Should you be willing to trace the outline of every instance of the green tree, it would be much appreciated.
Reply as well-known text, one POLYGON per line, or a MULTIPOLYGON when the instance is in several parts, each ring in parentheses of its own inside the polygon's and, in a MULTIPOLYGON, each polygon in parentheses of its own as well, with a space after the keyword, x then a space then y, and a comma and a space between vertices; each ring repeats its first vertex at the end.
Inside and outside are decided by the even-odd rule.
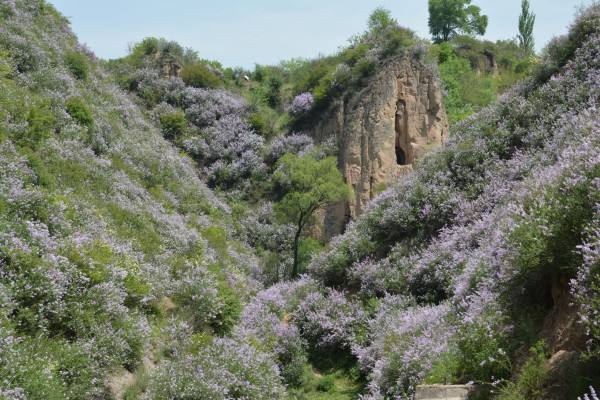
POLYGON ((327 205, 349 197, 351 192, 337 167, 337 163, 335 157, 330 157, 320 160, 315 159, 311 154, 300 156, 292 154, 287 154, 280 159, 276 172, 273 177, 274 181, 282 188, 285 194, 275 207, 275 211, 283 220, 294 224, 296 228, 293 246, 294 257, 291 277, 298 276, 299 252, 300 239, 304 229, 313 216, 315 211, 327 205))
POLYGON ((488 17, 481 14, 481 9, 477 6, 471 4, 471 0, 429 0, 429 28, 435 42, 442 42, 447 41, 453 36, 459 33, 471 35, 474 34, 481 35, 485 34, 488 22, 488 17))
POLYGON ((267 104, 273 108, 278 107, 281 103, 281 88, 283 84, 282 79, 276 76, 271 76, 268 81, 268 87, 266 97, 267 104))
POLYGON ((532 54, 534 49, 533 29, 535 22, 535 14, 531 13, 529 7, 530 5, 528 0, 522 0, 522 9, 521 14, 519 17, 519 32, 518 37, 520 46, 522 50, 528 54, 532 54))
POLYGON ((383 32, 391 26, 397 26, 397 22, 391 17, 391 12, 384 8, 378 6, 370 15, 368 21, 368 27, 370 32, 377 34, 383 32))

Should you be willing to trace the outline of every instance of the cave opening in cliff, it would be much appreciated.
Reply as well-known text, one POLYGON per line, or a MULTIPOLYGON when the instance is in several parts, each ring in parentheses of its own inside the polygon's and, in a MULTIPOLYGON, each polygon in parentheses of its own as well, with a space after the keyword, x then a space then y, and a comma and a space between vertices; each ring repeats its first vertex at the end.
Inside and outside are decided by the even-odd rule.
POLYGON ((398 143, 396 146, 396 160, 398 165, 405 165, 407 164, 406 159, 406 155, 404 151, 402 149, 398 143))
POLYGON ((397 165, 403 166, 408 164, 408 159, 407 154, 404 149, 402 143, 406 140, 407 126, 408 117, 406 107, 405 101, 401 99, 402 100, 398 100, 397 105, 395 125, 396 136, 395 143, 395 149, 396 159, 397 165))

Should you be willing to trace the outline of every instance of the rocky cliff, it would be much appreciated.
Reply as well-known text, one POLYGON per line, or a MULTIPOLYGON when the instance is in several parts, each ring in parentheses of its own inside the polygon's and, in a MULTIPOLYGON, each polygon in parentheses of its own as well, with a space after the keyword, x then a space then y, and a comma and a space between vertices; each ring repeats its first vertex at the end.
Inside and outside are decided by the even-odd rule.
POLYGON ((434 69, 409 55, 391 59, 359 92, 349 93, 332 104, 320 120, 307 131, 319 142, 335 137, 339 146, 339 166, 348 182, 353 187, 354 195, 351 201, 331 207, 325 213, 325 236, 329 237, 342 231, 349 218, 359 215, 377 192, 412 169, 412 164, 431 149, 442 144, 448 134, 448 121, 443 107, 440 83, 434 69))

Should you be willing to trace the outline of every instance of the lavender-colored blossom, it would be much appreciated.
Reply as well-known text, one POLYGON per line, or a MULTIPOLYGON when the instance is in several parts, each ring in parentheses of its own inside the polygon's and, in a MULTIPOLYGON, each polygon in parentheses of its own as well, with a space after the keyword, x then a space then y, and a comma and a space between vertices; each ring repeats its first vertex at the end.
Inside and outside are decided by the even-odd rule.
POLYGON ((589 390, 590 391, 589 396, 586 392, 583 396, 584 397, 579 397, 576 399, 581 400, 600 400, 600 399, 596 393, 595 389, 591 386, 590 385, 589 390))
POLYGON ((311 110, 314 104, 314 99, 313 95, 309 92, 305 92, 296 96, 293 100, 291 105, 291 109, 292 113, 297 114, 301 114, 306 113, 311 110))
POLYGON ((305 154, 313 149, 314 143, 312 138, 302 133, 293 133, 289 135, 279 137, 273 141, 270 147, 268 158, 269 162, 273 164, 283 156, 284 154, 289 153, 301 155, 305 154))

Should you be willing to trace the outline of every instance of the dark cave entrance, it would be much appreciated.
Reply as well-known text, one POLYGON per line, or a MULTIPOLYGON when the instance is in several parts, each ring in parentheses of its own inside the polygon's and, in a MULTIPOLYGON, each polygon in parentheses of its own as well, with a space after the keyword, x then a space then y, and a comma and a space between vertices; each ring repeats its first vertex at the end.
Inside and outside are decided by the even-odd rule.
POLYGON ((406 147, 408 127, 408 115, 405 101, 401 99, 397 101, 397 108, 395 118, 395 130, 396 134, 395 143, 395 152, 397 165, 404 166, 410 164, 410 160, 406 151, 406 147))
POLYGON ((396 160, 398 165, 407 165, 406 159, 406 155, 405 153, 400 146, 399 143, 397 143, 395 148, 396 156, 396 160))

